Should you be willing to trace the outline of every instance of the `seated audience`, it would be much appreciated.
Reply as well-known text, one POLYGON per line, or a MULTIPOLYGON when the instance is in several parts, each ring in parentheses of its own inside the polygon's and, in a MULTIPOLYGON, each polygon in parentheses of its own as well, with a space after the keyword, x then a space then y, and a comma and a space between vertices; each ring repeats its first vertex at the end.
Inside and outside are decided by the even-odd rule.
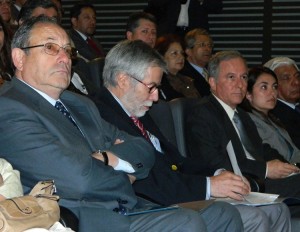
POLYGON ((263 144, 255 125, 247 113, 238 107, 246 95, 247 88, 248 70, 246 62, 240 53, 233 51, 223 51, 218 53, 209 61, 208 70, 210 75, 209 82, 213 94, 206 98, 202 99, 202 103, 197 105, 188 116, 186 128, 187 128, 187 137, 190 154, 193 157, 195 166, 201 166, 206 165, 208 174, 212 174, 218 169, 233 170, 233 167, 238 167, 243 174, 250 174, 260 179, 265 185, 265 192, 279 194, 283 197, 293 196, 300 197, 300 187, 298 184, 300 180, 300 175, 290 175, 295 173, 299 173, 299 168, 289 163, 279 154, 277 150, 273 149, 267 144, 263 144), (236 157, 237 162, 231 163, 228 151, 231 143, 236 157))
POLYGON ((213 48, 213 41, 211 37, 207 31, 201 28, 197 28, 187 33, 184 38, 185 42, 185 52, 187 56, 184 66, 180 73, 186 76, 188 76, 194 79, 194 84, 201 96, 206 96, 210 94, 210 87, 208 83, 208 76, 207 65, 211 57, 213 48))
MULTIPOLYGON (((26 194, 35 185, 38 180, 47 179, 54 179, 60 198, 59 203, 72 211, 79 219, 79 231, 182 231, 206 231, 206 226, 199 213, 183 208, 172 210, 129 216, 125 214, 157 206, 157 205, 136 196, 131 185, 136 180, 146 178, 154 162, 152 145, 140 138, 131 136, 109 124, 103 120, 94 104, 87 98, 65 90, 70 83, 72 50, 69 37, 63 28, 52 18, 42 16, 26 20, 15 33, 12 43, 12 54, 13 62, 16 68, 15 75, 11 82, 5 83, 0 90, 0 140, 6 146, 0 146, 0 154, 22 173, 21 180, 26 194)), ((225 216, 228 217, 227 225, 234 231, 242 231, 241 219, 235 214, 225 216)))
POLYGON ((13 74, 12 66, 13 67, 11 60, 11 47, 10 49, 11 38, 8 30, 5 23, 3 21, 0 16, 0 87, 4 82, 5 81, 10 81, 13 74))
MULTIPOLYGON (((241 201, 241 194, 247 194, 249 191, 249 184, 243 182, 242 178, 229 172, 224 172, 216 176, 208 177, 197 175, 189 175, 184 173, 184 169, 189 169, 181 165, 185 160, 178 151, 162 134, 147 111, 158 98, 158 94, 157 87, 161 81, 162 73, 166 68, 163 60, 157 52, 141 41, 127 41, 118 45, 110 51, 107 55, 103 74, 105 87, 99 92, 99 96, 95 102, 103 118, 114 125, 117 125, 119 129, 125 131, 134 136, 139 136, 152 145, 156 149, 154 166, 150 171, 149 176, 145 179, 137 181, 133 184, 134 189, 137 194, 146 198, 164 205, 176 204, 181 202, 210 199, 210 197, 230 197, 241 201)), ((256 208, 245 206, 236 206, 241 215, 245 231, 268 231, 272 229, 280 231, 290 228, 286 223, 278 221, 284 221, 288 222, 289 214, 285 205, 279 205, 256 208), (276 222, 271 224, 269 221, 276 222)), ((218 202, 205 209, 200 212, 201 216, 205 221, 207 225, 208 231, 224 231, 226 226, 224 224, 224 214, 232 214, 232 208, 228 205, 223 205, 218 202), (223 214, 216 213, 223 207, 223 214)))
POLYGON ((300 163, 300 150, 296 147, 288 133, 285 129, 283 124, 270 112, 276 105, 278 93, 278 83, 277 78, 275 73, 269 69, 265 67, 258 67, 250 69, 248 76, 247 94, 242 105, 245 110, 248 111, 251 118, 254 122, 256 126, 260 136, 263 142, 269 144, 273 148, 277 150, 286 160, 292 163, 300 163))
POLYGON ((128 19, 126 27, 126 38, 129 40, 141 40, 143 41, 153 48, 154 48, 156 41, 157 37, 156 30, 156 20, 154 16, 148 13, 142 12, 137 12, 132 14, 131 14, 128 19))
POLYGON ((74 5, 70 10, 70 20, 72 28, 69 30, 69 34, 76 48, 81 56, 87 61, 92 60, 99 57, 104 57, 105 55, 104 51, 99 41, 95 38, 93 36, 96 30, 96 11, 93 5, 89 3, 83 1, 74 5))
POLYGON ((184 67, 185 56, 182 43, 180 37, 176 35, 168 34, 157 39, 156 46, 155 44, 155 49, 163 56, 165 61, 167 65, 167 73, 164 74, 161 83, 160 98, 167 101, 171 100, 175 98, 184 97, 189 97, 196 98, 201 96, 197 90, 194 85, 194 79, 183 75, 178 72, 184 67))
POLYGON ((300 99, 300 72, 298 67, 294 60, 287 57, 277 57, 270 60, 263 65, 274 71, 278 79, 278 99, 277 103, 275 107, 271 112, 283 123, 286 129, 296 146, 300 149, 300 107, 299 103, 300 99))

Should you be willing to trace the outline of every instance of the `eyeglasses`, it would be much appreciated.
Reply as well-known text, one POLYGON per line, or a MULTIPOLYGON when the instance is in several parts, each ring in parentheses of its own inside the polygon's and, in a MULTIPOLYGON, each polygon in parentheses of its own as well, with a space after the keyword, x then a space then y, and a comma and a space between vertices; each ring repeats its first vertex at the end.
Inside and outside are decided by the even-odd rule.
POLYGON ((27 49, 35 48, 39 47, 43 47, 44 52, 49 55, 55 56, 59 53, 60 49, 63 49, 65 53, 68 57, 69 59, 76 58, 77 56, 78 51, 74 48, 69 45, 61 46, 55 43, 49 42, 44 44, 31 46, 25 47, 20 48, 24 50, 27 49))
POLYGON ((153 93, 161 87, 155 84, 150 86, 151 85, 146 84, 132 76, 128 75, 130 77, 142 84, 148 88, 149 92, 149 94, 152 94, 153 93))
POLYGON ((213 48, 214 44, 213 46, 213 43, 209 43, 201 42, 199 43, 195 43, 194 46, 198 46, 202 48, 204 47, 213 48))

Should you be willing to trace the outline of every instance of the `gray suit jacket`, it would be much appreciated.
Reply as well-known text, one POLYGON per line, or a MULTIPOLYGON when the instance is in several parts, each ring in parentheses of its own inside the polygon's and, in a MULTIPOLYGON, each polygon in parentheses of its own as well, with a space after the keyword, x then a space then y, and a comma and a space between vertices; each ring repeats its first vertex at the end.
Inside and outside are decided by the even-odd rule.
POLYGON ((1 156, 9 161, 21 174, 21 180, 25 190, 31 189, 38 180, 54 179, 60 198, 60 204, 70 209, 80 217, 80 230, 85 231, 95 231, 95 227, 105 231, 127 231, 131 221, 127 218, 112 211, 118 207, 120 202, 128 209, 134 209, 139 202, 136 197, 126 174, 104 165, 104 163, 91 157, 91 153, 96 150, 109 150, 132 163, 137 172, 137 178, 144 178, 153 164, 154 151, 151 145, 142 139, 130 136, 102 120, 96 107, 88 98, 66 91, 62 94, 60 98, 75 120, 82 133, 64 116, 39 94, 31 88, 16 78, 0 88, 0 138, 1 142, 0 151, 1 156), (122 144, 114 145, 114 141, 118 138, 125 140, 122 144))
POLYGON ((284 158, 290 162, 295 163, 299 163, 300 161, 300 151, 295 145, 286 130, 283 129, 278 126, 270 120, 263 118, 263 116, 258 113, 254 111, 255 112, 249 113, 249 114, 251 118, 254 122, 256 126, 260 136, 263 141, 263 143, 267 143, 268 144, 273 148, 277 150, 284 158), (289 147, 286 142, 285 140, 287 140, 290 144, 293 149, 293 151, 290 155, 289 147))

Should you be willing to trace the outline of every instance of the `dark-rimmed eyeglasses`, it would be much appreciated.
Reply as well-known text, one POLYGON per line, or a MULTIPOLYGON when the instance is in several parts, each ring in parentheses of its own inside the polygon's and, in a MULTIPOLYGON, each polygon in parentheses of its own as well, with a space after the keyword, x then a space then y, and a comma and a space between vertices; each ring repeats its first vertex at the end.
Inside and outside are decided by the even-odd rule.
POLYGON ((63 49, 65 53, 68 57, 70 59, 76 58, 77 56, 78 51, 74 48, 69 45, 61 46, 57 44, 52 42, 48 42, 48 43, 37 45, 25 47, 21 47, 21 49, 25 50, 26 49, 36 48, 39 47, 43 47, 44 52, 49 55, 55 56, 59 53, 60 49, 63 49))
POLYGON ((143 82, 132 76, 128 75, 130 77, 142 84, 148 88, 149 92, 149 94, 152 94, 153 93, 160 88, 160 86, 155 84, 151 85, 153 84, 150 85, 146 84, 143 82))

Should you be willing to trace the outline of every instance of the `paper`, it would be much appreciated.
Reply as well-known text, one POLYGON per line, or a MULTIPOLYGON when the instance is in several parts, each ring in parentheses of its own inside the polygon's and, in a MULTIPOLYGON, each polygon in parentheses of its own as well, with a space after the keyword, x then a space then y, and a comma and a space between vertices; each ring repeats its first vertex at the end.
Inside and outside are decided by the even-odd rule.
POLYGON ((240 201, 229 198, 216 198, 216 201, 224 201, 231 204, 236 205, 240 204, 245 205, 257 206, 264 205, 275 204, 279 202, 275 200, 280 196, 276 194, 261 193, 257 192, 251 192, 246 196, 244 196, 244 200, 240 201))

